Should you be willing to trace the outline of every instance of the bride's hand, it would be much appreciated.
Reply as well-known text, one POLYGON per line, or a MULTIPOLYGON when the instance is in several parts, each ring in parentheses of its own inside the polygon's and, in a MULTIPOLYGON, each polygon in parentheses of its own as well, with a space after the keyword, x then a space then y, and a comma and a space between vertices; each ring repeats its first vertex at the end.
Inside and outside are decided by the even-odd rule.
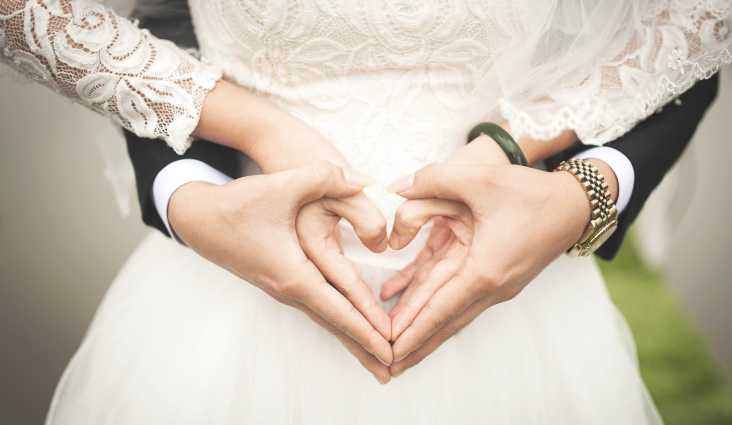
POLYGON ((377 253, 385 251, 388 245, 385 219, 380 211, 366 196, 362 191, 353 196, 345 198, 321 198, 302 207, 297 216, 296 229, 300 244, 307 256, 319 270, 328 282, 332 285, 352 303, 384 338, 391 340, 391 322, 384 309, 377 303, 369 286, 362 278, 351 262, 343 254, 337 225, 343 217, 353 226, 357 235, 366 247, 377 253))
MULTIPOLYGON (((442 248, 453 254, 424 256, 409 270, 387 286, 385 295, 391 295, 406 284, 418 286, 407 297, 393 317, 393 335, 397 336, 392 348, 395 361, 390 368, 392 375, 396 376, 418 363, 490 306, 513 298, 547 266, 579 239, 589 220, 590 215, 589 204, 582 188, 570 173, 552 173, 519 166, 500 166, 431 164, 412 175, 401 178, 392 184, 396 192, 408 199, 398 210, 394 230, 390 245, 397 250, 406 246, 432 216, 446 216, 454 239, 442 248)), ((435 232, 443 232, 446 227, 438 222, 435 232)))
MULTIPOLYGON (((279 301, 300 309, 339 338, 342 342, 380 382, 385 383, 391 378, 386 364, 390 364, 393 358, 389 341, 389 320, 385 312, 374 309, 372 304, 361 298, 366 294, 356 291, 347 293, 349 300, 327 282, 323 275, 303 251, 296 230, 297 214, 303 206, 326 197, 359 200, 362 188, 370 183, 368 176, 348 169, 348 179, 341 168, 329 163, 323 162, 287 171, 241 178, 225 185, 219 186, 198 182, 189 183, 178 189, 171 198, 169 206, 170 223, 180 238, 200 255, 259 287, 279 301), (383 333, 378 332, 365 316, 369 317, 383 333)), ((337 208, 338 212, 350 219, 356 229, 369 225, 370 216, 353 217, 346 208, 337 208)), ((360 233, 370 246, 381 245, 378 234, 370 233, 367 228, 360 233)), ((324 204, 333 205, 335 201, 328 201, 324 204)))

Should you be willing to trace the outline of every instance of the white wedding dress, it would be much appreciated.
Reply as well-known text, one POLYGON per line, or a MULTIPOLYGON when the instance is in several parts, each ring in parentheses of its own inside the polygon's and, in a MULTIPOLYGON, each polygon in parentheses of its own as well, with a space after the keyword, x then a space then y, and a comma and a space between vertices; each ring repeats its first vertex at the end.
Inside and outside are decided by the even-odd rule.
MULTIPOLYGON (((46 424, 461 424, 655 424, 661 421, 639 375, 632 336, 610 299, 594 260, 559 258, 514 299, 489 309, 417 366, 383 387, 334 338, 306 317, 156 232, 147 237, 126 263, 109 290, 82 343, 60 379, 46 424)), ((88 1, 32 0, 8 2, 0 8, 0 58, 78 101, 107 114, 139 135, 165 138, 179 153, 187 149, 203 98, 220 75, 295 114, 331 140, 357 169, 376 176, 380 184, 366 191, 390 222, 402 199, 383 190, 388 181, 445 158, 465 143, 465 135, 479 117, 498 114, 499 103, 512 124, 536 136, 551 135, 557 125, 588 133, 585 119, 607 119, 588 138, 602 143, 620 134, 686 87, 684 81, 709 76, 714 63, 697 71, 699 49, 684 32, 695 26, 689 22, 661 34, 674 45, 636 46, 626 61, 611 57, 621 76, 618 80, 587 67, 588 77, 568 83, 545 95, 558 105, 555 115, 523 113, 493 90, 489 77, 509 48, 531 30, 532 14, 540 5, 529 0, 360 1, 312 0, 267 1, 190 0, 192 15, 206 65, 88 1), (641 73, 654 76, 655 69, 641 69, 651 62, 667 71, 663 88, 643 100, 629 95, 633 116, 607 112, 613 109, 626 110, 619 98, 603 94, 629 92, 641 73), (673 60, 638 61, 639 55, 663 56, 672 53, 673 60), (579 92, 592 102, 576 103, 579 92)), ((382 283, 410 261, 424 244, 425 231, 404 251, 374 254, 362 247, 349 227, 343 226, 343 249, 377 295, 382 283)), ((703 53, 718 55, 728 62, 729 51, 708 49, 703 53)), ((716 23, 729 23, 720 11, 716 23)))

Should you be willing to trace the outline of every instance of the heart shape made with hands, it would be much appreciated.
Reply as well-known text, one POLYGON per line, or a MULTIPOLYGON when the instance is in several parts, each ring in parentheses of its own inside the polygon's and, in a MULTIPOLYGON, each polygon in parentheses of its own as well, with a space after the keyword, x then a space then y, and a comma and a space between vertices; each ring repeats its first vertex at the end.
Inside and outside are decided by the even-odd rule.
MULTIPOLYGON (((414 343, 408 330, 422 309, 427 306, 432 296, 447 282, 454 277, 466 260, 473 234, 473 220, 471 211, 464 203, 438 199, 406 200, 397 210, 391 235, 387 238, 386 222, 382 213, 362 192, 352 197, 343 199, 325 198, 304 206, 298 214, 297 228, 303 250, 331 285, 335 287, 371 324, 377 332, 396 347, 411 347, 414 343), (434 218, 434 224, 426 244, 414 261, 383 284, 380 297, 386 301, 403 291, 403 295, 388 315, 373 296, 370 288, 344 254, 340 242, 339 221, 344 218, 352 225, 358 237, 367 248, 376 253, 383 253, 389 245, 394 250, 401 250, 410 244, 422 227, 434 218)), ((410 353, 398 354, 392 351, 394 362, 380 361, 391 368, 390 375, 401 368, 396 366, 410 353)))

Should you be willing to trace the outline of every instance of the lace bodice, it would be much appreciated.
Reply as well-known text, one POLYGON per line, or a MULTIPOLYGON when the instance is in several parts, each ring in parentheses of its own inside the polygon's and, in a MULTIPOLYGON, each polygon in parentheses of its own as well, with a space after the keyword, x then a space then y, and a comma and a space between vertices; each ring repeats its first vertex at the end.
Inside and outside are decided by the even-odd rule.
MULTIPOLYGON (((442 161, 465 142, 466 133, 480 118, 509 119, 515 132, 541 139, 550 139, 566 128, 574 129, 585 143, 601 144, 613 140, 701 78, 712 76, 721 63, 730 62, 730 1, 667 0, 554 2, 525 0, 348 1, 342 0, 189 0, 202 53, 223 69, 225 77, 255 92, 303 119, 335 143, 355 167, 372 174, 383 184, 432 162, 442 161)), ((398 197, 377 191, 371 193, 388 219, 402 199, 398 197)))
MULTIPOLYGON (((601 144, 616 138, 702 78, 710 77, 722 64, 732 62, 732 1, 724 0, 421 0, 188 0, 202 52, 229 79, 300 117, 339 147, 354 166, 377 177, 381 185, 430 163, 441 161, 464 143, 467 132, 479 119, 508 119, 514 132, 548 140, 567 128, 575 130, 584 143, 601 144)), ((108 115, 142 137, 162 137, 179 152, 185 151, 198 120, 203 99, 220 74, 217 70, 201 63, 170 43, 159 40, 91 0, 5 0, 0 5, 0 59, 71 98, 108 115)), ((372 195, 389 219, 402 198, 371 190, 372 195)))
POLYGON ((157 39, 128 20, 119 17, 96 2, 85 0, 8 0, 0 3, 0 60, 72 99, 113 118, 121 125, 142 137, 163 137, 177 152, 182 153, 190 144, 190 134, 197 125, 204 97, 220 77, 220 71, 203 64, 171 43, 157 39))
POLYGON ((492 58, 525 30, 526 2, 509 0, 487 2, 443 0, 431 2, 411 1, 249 1, 189 0, 202 55, 223 68, 224 76, 289 111, 311 125, 341 150, 355 168, 375 176, 379 182, 375 190, 366 190, 389 220, 403 198, 382 191, 391 180, 416 170, 429 163, 442 161, 463 144, 473 119, 468 112, 479 106, 469 94, 491 67, 492 58))

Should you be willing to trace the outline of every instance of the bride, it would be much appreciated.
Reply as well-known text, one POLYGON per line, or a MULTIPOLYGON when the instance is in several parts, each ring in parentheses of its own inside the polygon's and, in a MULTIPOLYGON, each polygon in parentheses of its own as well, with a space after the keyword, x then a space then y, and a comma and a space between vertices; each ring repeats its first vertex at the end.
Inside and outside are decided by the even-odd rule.
MULTIPOLYGON (((192 250, 156 234, 148 237, 135 251, 112 284, 84 340, 59 382, 47 420, 47 424, 394 423, 640 424, 661 422, 639 376, 631 335, 610 300, 594 261, 560 256, 583 235, 591 214, 584 188, 565 170, 554 173, 512 165, 495 139, 484 133, 465 146, 466 133, 478 122, 499 119, 532 164, 578 141, 599 145, 617 137, 729 60, 731 5, 726 1, 479 1, 391 2, 188 0, 204 62, 89 0, 6 0, 0 3, 0 59, 60 93, 111 117, 138 136, 162 139, 182 154, 195 136, 238 149, 254 160, 262 172, 220 186, 192 182, 176 190, 167 208, 171 228, 192 250), (227 227, 199 220, 201 210, 227 219, 227 227)), ((608 196, 618 197, 612 180, 608 196)))

